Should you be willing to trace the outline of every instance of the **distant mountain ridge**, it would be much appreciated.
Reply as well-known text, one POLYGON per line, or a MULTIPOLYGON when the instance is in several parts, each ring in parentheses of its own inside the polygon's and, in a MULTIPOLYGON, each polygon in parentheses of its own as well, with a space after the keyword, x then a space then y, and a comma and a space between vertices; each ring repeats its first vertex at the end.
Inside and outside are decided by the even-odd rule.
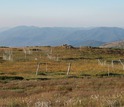
POLYGON ((2 27, 4 28, 0 28, 0 32, 6 31, 7 30, 11 28, 6 27, 2 27))
POLYGON ((87 28, 83 28, 59 27, 43 27, 25 26, 18 26, 13 28, 5 30, 1 32, 0 33, 0 45, 3 46, 40 46, 46 46, 50 45, 55 46, 65 44, 69 44, 75 46, 99 46, 109 42, 124 40, 124 29, 116 27, 105 27, 87 28))

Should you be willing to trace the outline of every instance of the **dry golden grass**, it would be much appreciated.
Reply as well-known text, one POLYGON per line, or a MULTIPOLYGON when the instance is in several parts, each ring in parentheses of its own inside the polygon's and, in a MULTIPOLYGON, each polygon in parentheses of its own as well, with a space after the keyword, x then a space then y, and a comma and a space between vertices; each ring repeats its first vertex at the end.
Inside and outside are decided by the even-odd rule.
POLYGON ((40 104, 45 103, 53 107, 63 107, 72 107, 70 106, 77 107, 104 107, 108 106, 120 107, 124 106, 124 82, 123 84, 124 78, 120 78, 116 77, 114 79, 112 78, 94 78, 74 79, 59 79, 55 80, 39 81, 13 81, 6 83, 0 83, 1 88, 0 89, 1 90, 0 93, 1 98, 0 101, 0 106, 2 107, 3 105, 8 106, 12 105, 12 107, 16 107, 17 105, 20 107, 24 107, 22 106, 29 107, 35 107, 35 103, 36 105, 39 101, 39 105, 42 105, 40 104))
POLYGON ((28 50, 32 50, 30 55, 23 52, 23 48, 11 48, 13 51, 13 56, 12 54, 13 59, 12 61, 2 60, 3 55, 5 50, 11 50, 8 48, 0 48, 0 58, 1 56, 0 63, 0 107, 64 107, 62 106, 69 107, 120 107, 124 106, 124 85, 123 81, 124 71, 122 66, 119 62, 114 63, 113 69, 110 61, 115 60, 124 59, 124 50, 118 49, 111 49, 89 48, 86 47, 81 49, 77 48, 67 49, 64 47, 24 47, 28 50), (18 76, 24 78, 24 80, 14 80, 6 77, 10 77, 14 78, 18 76), (69 62, 71 63, 71 67, 70 71, 69 76, 66 76, 67 71, 69 62), (102 62, 106 61, 105 65, 98 65, 98 58, 102 62), (38 70, 38 75, 36 75, 37 63, 40 63, 39 72, 38 70), (48 58, 48 54, 49 55, 51 59, 48 58))

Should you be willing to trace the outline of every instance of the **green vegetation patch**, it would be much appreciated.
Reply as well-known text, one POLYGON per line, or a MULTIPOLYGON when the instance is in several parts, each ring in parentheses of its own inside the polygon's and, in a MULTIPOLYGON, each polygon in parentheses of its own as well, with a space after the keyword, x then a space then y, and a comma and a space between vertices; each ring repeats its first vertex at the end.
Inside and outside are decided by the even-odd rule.
POLYGON ((0 72, 0 75, 6 74, 4 72, 0 72))
POLYGON ((50 78, 28 78, 30 79, 26 79, 29 80, 50 80, 50 78))
POLYGON ((39 72, 38 75, 50 76, 59 75, 66 75, 66 72, 39 72))
POLYGON ((18 76, 0 76, 0 80, 23 80, 25 78, 18 76))
POLYGON ((87 76, 85 77, 89 76, 87 77, 92 76, 90 74, 82 73, 81 72, 80 76, 87 76))
POLYGON ((96 74, 96 76, 101 76, 102 77, 107 76, 111 76, 114 77, 112 76, 116 77, 120 76, 118 77, 123 76, 124 76, 124 74, 114 73, 109 72, 111 73, 106 73, 96 74))

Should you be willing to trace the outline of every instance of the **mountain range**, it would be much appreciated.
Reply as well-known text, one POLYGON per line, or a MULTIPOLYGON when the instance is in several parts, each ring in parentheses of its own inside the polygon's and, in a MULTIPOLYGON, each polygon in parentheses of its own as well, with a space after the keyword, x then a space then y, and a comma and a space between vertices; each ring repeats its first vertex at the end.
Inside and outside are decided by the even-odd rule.
POLYGON ((75 46, 100 46, 106 43, 117 41, 124 40, 124 30, 123 28, 113 27, 104 27, 86 28, 80 28, 62 27, 44 27, 26 26, 19 26, 12 28, 1 31, 0 29, 0 46, 49 46, 56 46, 64 44, 67 44, 75 46))

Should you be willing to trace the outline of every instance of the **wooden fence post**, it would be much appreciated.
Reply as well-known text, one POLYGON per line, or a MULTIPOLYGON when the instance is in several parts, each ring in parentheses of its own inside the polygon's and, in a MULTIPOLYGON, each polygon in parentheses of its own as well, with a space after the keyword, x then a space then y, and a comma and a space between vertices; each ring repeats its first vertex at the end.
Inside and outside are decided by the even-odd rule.
POLYGON ((69 75, 71 67, 71 63, 69 63, 68 66, 67 73, 67 77, 69 75))
POLYGON ((124 65, 121 60, 119 60, 122 66, 123 66, 123 71, 124 69, 124 65))
POLYGON ((40 67, 40 63, 37 63, 36 75, 38 75, 38 72, 40 67))
POLYGON ((46 62, 46 73, 48 70, 48 64, 46 62))
POLYGON ((112 65, 112 69, 114 66, 114 61, 112 59, 112 64, 111 62, 112 65))
POLYGON ((108 66, 108 77, 110 73, 109 63, 108 66))
POLYGON ((100 60, 99 58, 98 60, 98 64, 102 66, 103 64, 100 60))

